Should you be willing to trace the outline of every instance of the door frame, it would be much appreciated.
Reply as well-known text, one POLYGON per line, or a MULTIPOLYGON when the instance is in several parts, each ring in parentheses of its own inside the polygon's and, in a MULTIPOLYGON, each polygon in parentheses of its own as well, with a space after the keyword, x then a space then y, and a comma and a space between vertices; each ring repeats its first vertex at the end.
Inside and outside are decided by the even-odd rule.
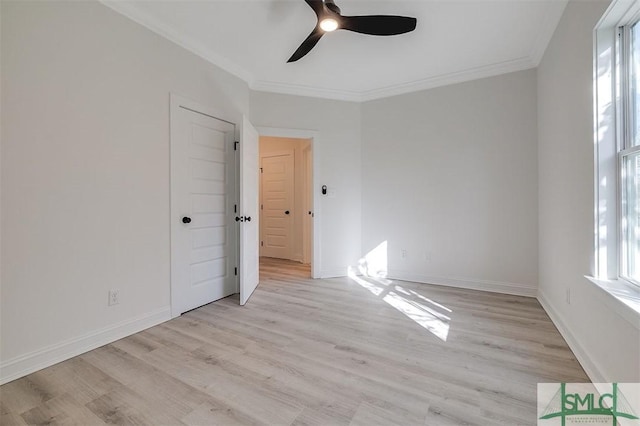
POLYGON ((303 178, 303 185, 304 189, 303 194, 303 247, 302 254, 304 263, 311 262, 311 254, 313 250, 311 246, 314 238, 310 238, 312 231, 313 220, 314 218, 306 213, 309 211, 313 212, 313 209, 311 199, 311 194, 314 188, 309 168, 312 174, 314 168, 312 163, 313 159, 313 156, 311 144, 303 149, 302 155, 303 159, 302 160, 305 166, 305 174, 303 178))
POLYGON ((317 148, 320 139, 317 131, 310 130, 268 127, 256 126, 260 136, 280 137, 285 138, 306 139, 310 139, 310 148, 312 159, 312 168, 311 187, 312 187, 310 203, 312 207, 313 216, 313 221, 311 229, 312 248, 311 263, 311 278, 318 278, 321 264, 321 235, 320 231, 321 225, 320 187, 316 184, 320 182, 319 175, 319 157, 317 148))
MULTIPOLYGON (((170 173, 169 186, 170 211, 169 220, 170 245, 169 249, 170 263, 169 261, 170 273, 170 296, 171 318, 177 317, 181 315, 180 309, 177 305, 178 295, 178 286, 175 282, 176 279, 173 264, 174 259, 172 257, 173 247, 175 243, 174 230, 178 223, 175 219, 182 213, 174 204, 172 194, 174 182, 173 177, 178 173, 172 160, 172 153, 174 141, 178 137, 175 133, 175 122, 178 109, 182 108, 214 118, 228 123, 234 125, 234 139, 239 141, 239 132, 237 120, 220 110, 216 108, 201 104, 178 94, 171 92, 170 97, 169 122, 170 129, 169 150, 170 173)), ((239 248, 239 238, 237 226, 233 226, 236 244, 239 248)), ((239 292, 239 276, 235 277, 236 292, 239 292)), ((236 190, 237 192, 239 183, 236 181, 236 190)))

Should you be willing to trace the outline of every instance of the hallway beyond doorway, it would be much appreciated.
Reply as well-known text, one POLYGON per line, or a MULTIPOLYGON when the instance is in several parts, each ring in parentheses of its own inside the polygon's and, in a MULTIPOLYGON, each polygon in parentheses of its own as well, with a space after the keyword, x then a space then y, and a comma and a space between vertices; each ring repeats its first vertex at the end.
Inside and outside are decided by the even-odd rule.
POLYGON ((286 277, 297 278, 311 278, 311 268, 310 264, 305 264, 298 262, 289 260, 265 257, 260 257, 259 268, 260 266, 260 281, 262 282, 266 279, 274 279, 286 277))

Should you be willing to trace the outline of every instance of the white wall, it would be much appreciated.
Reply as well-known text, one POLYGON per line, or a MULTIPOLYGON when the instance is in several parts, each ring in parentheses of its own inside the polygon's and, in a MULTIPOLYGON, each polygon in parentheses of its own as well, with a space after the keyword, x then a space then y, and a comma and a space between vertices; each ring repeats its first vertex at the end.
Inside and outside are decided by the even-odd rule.
POLYGON ((2 176, 1 343, 0 356, 3 380, 169 318, 170 263, 169 228, 169 92, 176 92, 201 103, 213 106, 229 117, 248 112, 249 93, 245 83, 96 2, 2 2, 1 44, 2 64, 2 176), (107 297, 110 288, 120 289, 121 304, 108 308, 107 297))
POLYGON ((0 380, 5 380, 169 318, 169 91, 217 108, 232 118, 250 111, 255 126, 314 130, 319 180, 315 186, 322 252, 318 268, 321 276, 343 275, 366 252, 387 240, 390 274, 402 278, 524 294, 538 294, 593 378, 622 381, 640 381, 640 334, 633 326, 611 309, 605 295, 581 276, 590 272, 593 231, 593 176, 591 76, 591 29, 606 6, 603 2, 571 2, 537 73, 531 70, 360 104, 249 91, 243 82, 99 4, 86 2, 1 2, 1 223, 0 380), (112 287, 121 290, 121 305, 107 308, 107 293, 112 287), (331 188, 329 197, 318 194, 322 183, 331 188), (571 288, 571 305, 565 303, 566 289, 571 288))
POLYGON ((388 273, 390 277, 535 296, 537 281, 537 208, 536 89, 535 71, 529 70, 365 103, 362 111, 363 202, 363 248, 365 253, 387 240, 388 273))
MULTIPOLYGON (((304 259, 304 245, 305 239, 304 218, 307 213, 304 203, 305 199, 305 177, 307 173, 304 156, 304 151, 310 146, 310 141, 306 139, 286 138, 278 137, 260 136, 260 157, 270 154, 285 151, 292 151, 294 158, 294 185, 293 204, 291 210, 293 223, 291 240, 292 242, 291 259, 302 263, 304 259)), ((261 228, 261 239, 263 237, 261 228)), ((261 225, 265 222, 261 220, 261 225)))
POLYGON ((618 313, 612 298, 583 277, 593 272, 594 207, 593 104, 592 96, 593 86, 593 28, 608 5, 608 1, 573 1, 568 6, 538 69, 539 197, 539 297, 592 379, 601 381, 640 382, 640 331, 618 313), (567 288, 571 292, 570 305, 566 300, 567 288))
POLYGON ((251 91, 251 121, 258 127, 309 130, 315 131, 317 135, 313 142, 314 163, 318 165, 318 170, 313 170, 320 181, 316 183, 314 190, 317 204, 315 208, 315 220, 320 220, 320 234, 322 249, 320 255, 320 265, 315 265, 321 277, 340 276, 346 275, 348 266, 355 264, 360 255, 361 229, 361 188, 360 105, 356 103, 251 91), (320 188, 323 184, 328 186, 333 195, 320 196, 320 188))

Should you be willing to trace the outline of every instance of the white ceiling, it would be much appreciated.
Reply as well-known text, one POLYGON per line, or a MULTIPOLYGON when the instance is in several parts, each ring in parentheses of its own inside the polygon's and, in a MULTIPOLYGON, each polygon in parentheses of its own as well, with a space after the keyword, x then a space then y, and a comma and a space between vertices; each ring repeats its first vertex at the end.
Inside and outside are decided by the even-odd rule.
POLYGON ((180 0, 148 1, 104 0, 103 3, 245 80, 252 89, 266 91, 358 101, 362 101, 530 68, 537 66, 566 6, 566 0, 464 0, 423 0, 335 0, 344 15, 393 14, 417 17, 417 30, 404 35, 385 37, 368 36, 341 30, 325 35, 309 54, 297 62, 287 64, 287 60, 315 26, 316 20, 312 9, 302 0, 180 0))

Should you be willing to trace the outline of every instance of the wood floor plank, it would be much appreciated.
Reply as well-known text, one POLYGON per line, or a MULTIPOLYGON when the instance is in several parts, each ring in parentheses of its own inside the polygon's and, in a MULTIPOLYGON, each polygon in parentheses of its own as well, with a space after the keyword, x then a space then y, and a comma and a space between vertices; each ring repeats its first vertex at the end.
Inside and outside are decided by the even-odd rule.
POLYGON ((186 425, 193 426, 209 425, 212 426, 233 426, 260 425, 261 423, 250 417, 237 412, 231 408, 224 405, 213 405, 210 403, 204 403, 180 420, 186 425))
POLYGON ((327 425, 340 426, 344 426, 349 425, 356 410, 349 405, 345 405, 342 401, 336 401, 332 403, 322 404, 317 404, 305 407, 301 414, 296 418, 292 424, 294 426, 323 426, 327 425))
POLYGON ((2 398, 2 393, 0 393, 0 425, 14 425, 21 426, 29 424, 19 415, 20 414, 10 411, 5 402, 2 398))
POLYGON ((22 417, 27 424, 40 424, 73 425, 82 426, 103 425, 106 423, 82 404, 70 394, 63 394, 48 401, 22 414, 22 417))
POLYGON ((402 412, 393 407, 390 409, 385 409, 366 402, 364 402, 359 406, 350 423, 350 426, 384 426, 392 424, 423 424, 426 418, 426 417, 417 416, 409 412, 402 412))
MULTIPOLYGON (((125 387, 128 391, 142 396, 151 404, 157 405, 177 418, 182 417, 207 400, 207 396, 182 380, 178 380, 165 372, 163 365, 148 363, 116 347, 115 344, 111 344, 85 355, 89 362, 122 383, 121 388, 125 387), (113 363, 121 358, 122 363, 113 363)), ((164 349, 159 347, 158 351, 164 349)))
POLYGON ((45 387, 39 377, 43 372, 38 372, 19 379, 4 385, 0 388, 0 396, 3 406, 8 413, 20 414, 28 410, 36 407, 46 402, 54 397, 51 391, 45 387))
POLYGON ((239 306, 237 296, 226 298, 189 312, 180 317, 7 384, 0 387, 1 425, 43 424, 240 425, 427 425, 492 424, 519 425, 536 424, 536 383, 541 382, 585 382, 588 378, 536 299, 369 277, 310 280, 310 266, 290 261, 262 258, 259 286, 247 306, 239 306))

